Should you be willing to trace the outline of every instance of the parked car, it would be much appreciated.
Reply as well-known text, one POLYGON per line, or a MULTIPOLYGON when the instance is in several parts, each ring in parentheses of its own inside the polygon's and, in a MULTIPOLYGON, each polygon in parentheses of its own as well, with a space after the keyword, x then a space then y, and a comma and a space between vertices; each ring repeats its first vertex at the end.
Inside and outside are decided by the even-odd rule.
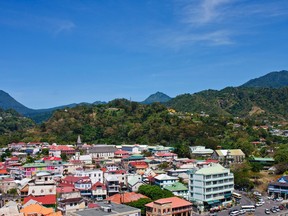
POLYGON ((229 215, 230 216, 238 216, 239 215, 239 211, 238 210, 234 210, 230 212, 229 215))
POLYGON ((247 212, 243 209, 242 209, 240 210, 239 211, 240 216, 241 215, 246 213, 247 212))
POLYGON ((283 200, 283 198, 281 197, 279 197, 275 200, 278 202, 282 202, 283 200))
POLYGON ((265 214, 270 214, 271 213, 269 209, 265 209, 265 214))
POLYGON ((275 208, 271 208, 270 210, 272 213, 276 213, 277 212, 275 208))
POLYGON ((254 205, 257 207, 259 207, 263 205, 263 203, 262 202, 258 202, 254 205))

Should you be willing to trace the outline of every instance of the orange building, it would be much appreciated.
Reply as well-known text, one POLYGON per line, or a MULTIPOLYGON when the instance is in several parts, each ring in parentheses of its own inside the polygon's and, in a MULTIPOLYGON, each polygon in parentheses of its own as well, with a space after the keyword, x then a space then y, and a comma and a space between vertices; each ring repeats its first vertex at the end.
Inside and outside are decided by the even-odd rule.
POLYGON ((146 216, 192 216, 192 203, 189 202, 183 199, 176 197, 171 197, 169 198, 165 198, 154 201, 145 205, 146 209, 146 216))

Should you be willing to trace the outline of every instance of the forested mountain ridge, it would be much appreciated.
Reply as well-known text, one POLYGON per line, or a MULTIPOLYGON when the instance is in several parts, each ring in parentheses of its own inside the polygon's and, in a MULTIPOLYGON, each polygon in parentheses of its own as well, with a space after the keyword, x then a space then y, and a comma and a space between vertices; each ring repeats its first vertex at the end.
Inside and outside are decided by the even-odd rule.
POLYGON ((288 72, 287 70, 283 70, 281 71, 275 72, 271 72, 265 75, 258 78, 253 79, 247 82, 240 87, 249 87, 276 88, 287 87, 288 85, 288 72))
POLYGON ((242 117, 247 117, 253 115, 269 115, 278 118, 288 118, 288 87, 276 89, 268 88, 244 88, 240 87, 236 88, 232 87, 228 87, 219 91, 215 90, 207 90, 192 94, 179 95, 166 103, 167 106, 179 111, 197 113, 204 112, 208 114, 219 115, 228 115, 242 117))
POLYGON ((21 136, 18 135, 24 133, 29 129, 34 128, 35 126, 34 122, 30 119, 22 116, 20 114, 13 110, 5 110, 5 111, 0 108, 0 144, 3 143, 7 144, 8 139, 13 133, 13 136, 17 138, 21 136))
POLYGON ((204 116, 195 113, 173 112, 161 103, 154 103, 150 105, 146 105, 122 99, 116 99, 104 105, 99 105, 79 106, 55 111, 50 119, 46 122, 22 135, 24 140, 28 140, 45 141, 50 143, 73 144, 77 140, 77 136, 81 135, 82 141, 87 143, 128 144, 132 144, 139 143, 143 144, 173 146, 177 149, 179 156, 189 156, 189 146, 196 145, 203 145, 209 148, 215 149, 220 145, 224 148, 239 148, 244 149, 245 153, 250 154, 254 148, 250 142, 264 138, 269 142, 275 139, 268 132, 262 129, 252 129, 256 125, 262 125, 263 121, 248 119, 235 118, 227 116, 204 116))

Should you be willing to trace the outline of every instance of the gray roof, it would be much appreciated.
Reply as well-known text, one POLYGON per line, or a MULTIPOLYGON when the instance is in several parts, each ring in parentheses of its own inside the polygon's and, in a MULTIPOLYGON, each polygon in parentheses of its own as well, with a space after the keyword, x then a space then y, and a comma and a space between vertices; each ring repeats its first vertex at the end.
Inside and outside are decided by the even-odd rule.
POLYGON ((100 216, 119 215, 127 215, 128 212, 135 212, 133 213, 141 212, 141 210, 136 208, 121 204, 111 203, 109 204, 105 202, 98 202, 97 204, 101 206, 101 207, 94 208, 90 209, 80 210, 74 213, 73 215, 82 216, 96 216, 94 215, 100 216), (102 207, 111 208, 111 212, 104 211, 102 207))
POLYGON ((113 153, 117 151, 118 149, 113 145, 96 145, 92 147, 87 151, 90 153, 111 153, 109 152, 113 153))

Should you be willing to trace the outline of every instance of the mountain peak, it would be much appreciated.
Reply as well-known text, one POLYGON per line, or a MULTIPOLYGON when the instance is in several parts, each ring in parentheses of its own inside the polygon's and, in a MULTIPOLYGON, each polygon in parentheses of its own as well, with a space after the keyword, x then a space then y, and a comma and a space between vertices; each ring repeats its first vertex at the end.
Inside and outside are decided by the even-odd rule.
POLYGON ((151 95, 142 102, 144 104, 150 104, 156 102, 164 103, 167 102, 172 99, 172 98, 165 94, 161 92, 157 91, 157 92, 151 95))
POLYGON ((13 109, 22 114, 31 112, 32 110, 23 105, 17 101, 11 96, 6 92, 2 90, 0 90, 0 108, 4 109, 5 110, 9 109, 13 109))
POLYGON ((288 71, 286 70, 281 70, 283 71, 279 71, 271 72, 265 75, 258 78, 252 79, 249 81, 243 84, 241 87, 253 87, 272 88, 279 88, 283 87, 288 86, 288 71))

